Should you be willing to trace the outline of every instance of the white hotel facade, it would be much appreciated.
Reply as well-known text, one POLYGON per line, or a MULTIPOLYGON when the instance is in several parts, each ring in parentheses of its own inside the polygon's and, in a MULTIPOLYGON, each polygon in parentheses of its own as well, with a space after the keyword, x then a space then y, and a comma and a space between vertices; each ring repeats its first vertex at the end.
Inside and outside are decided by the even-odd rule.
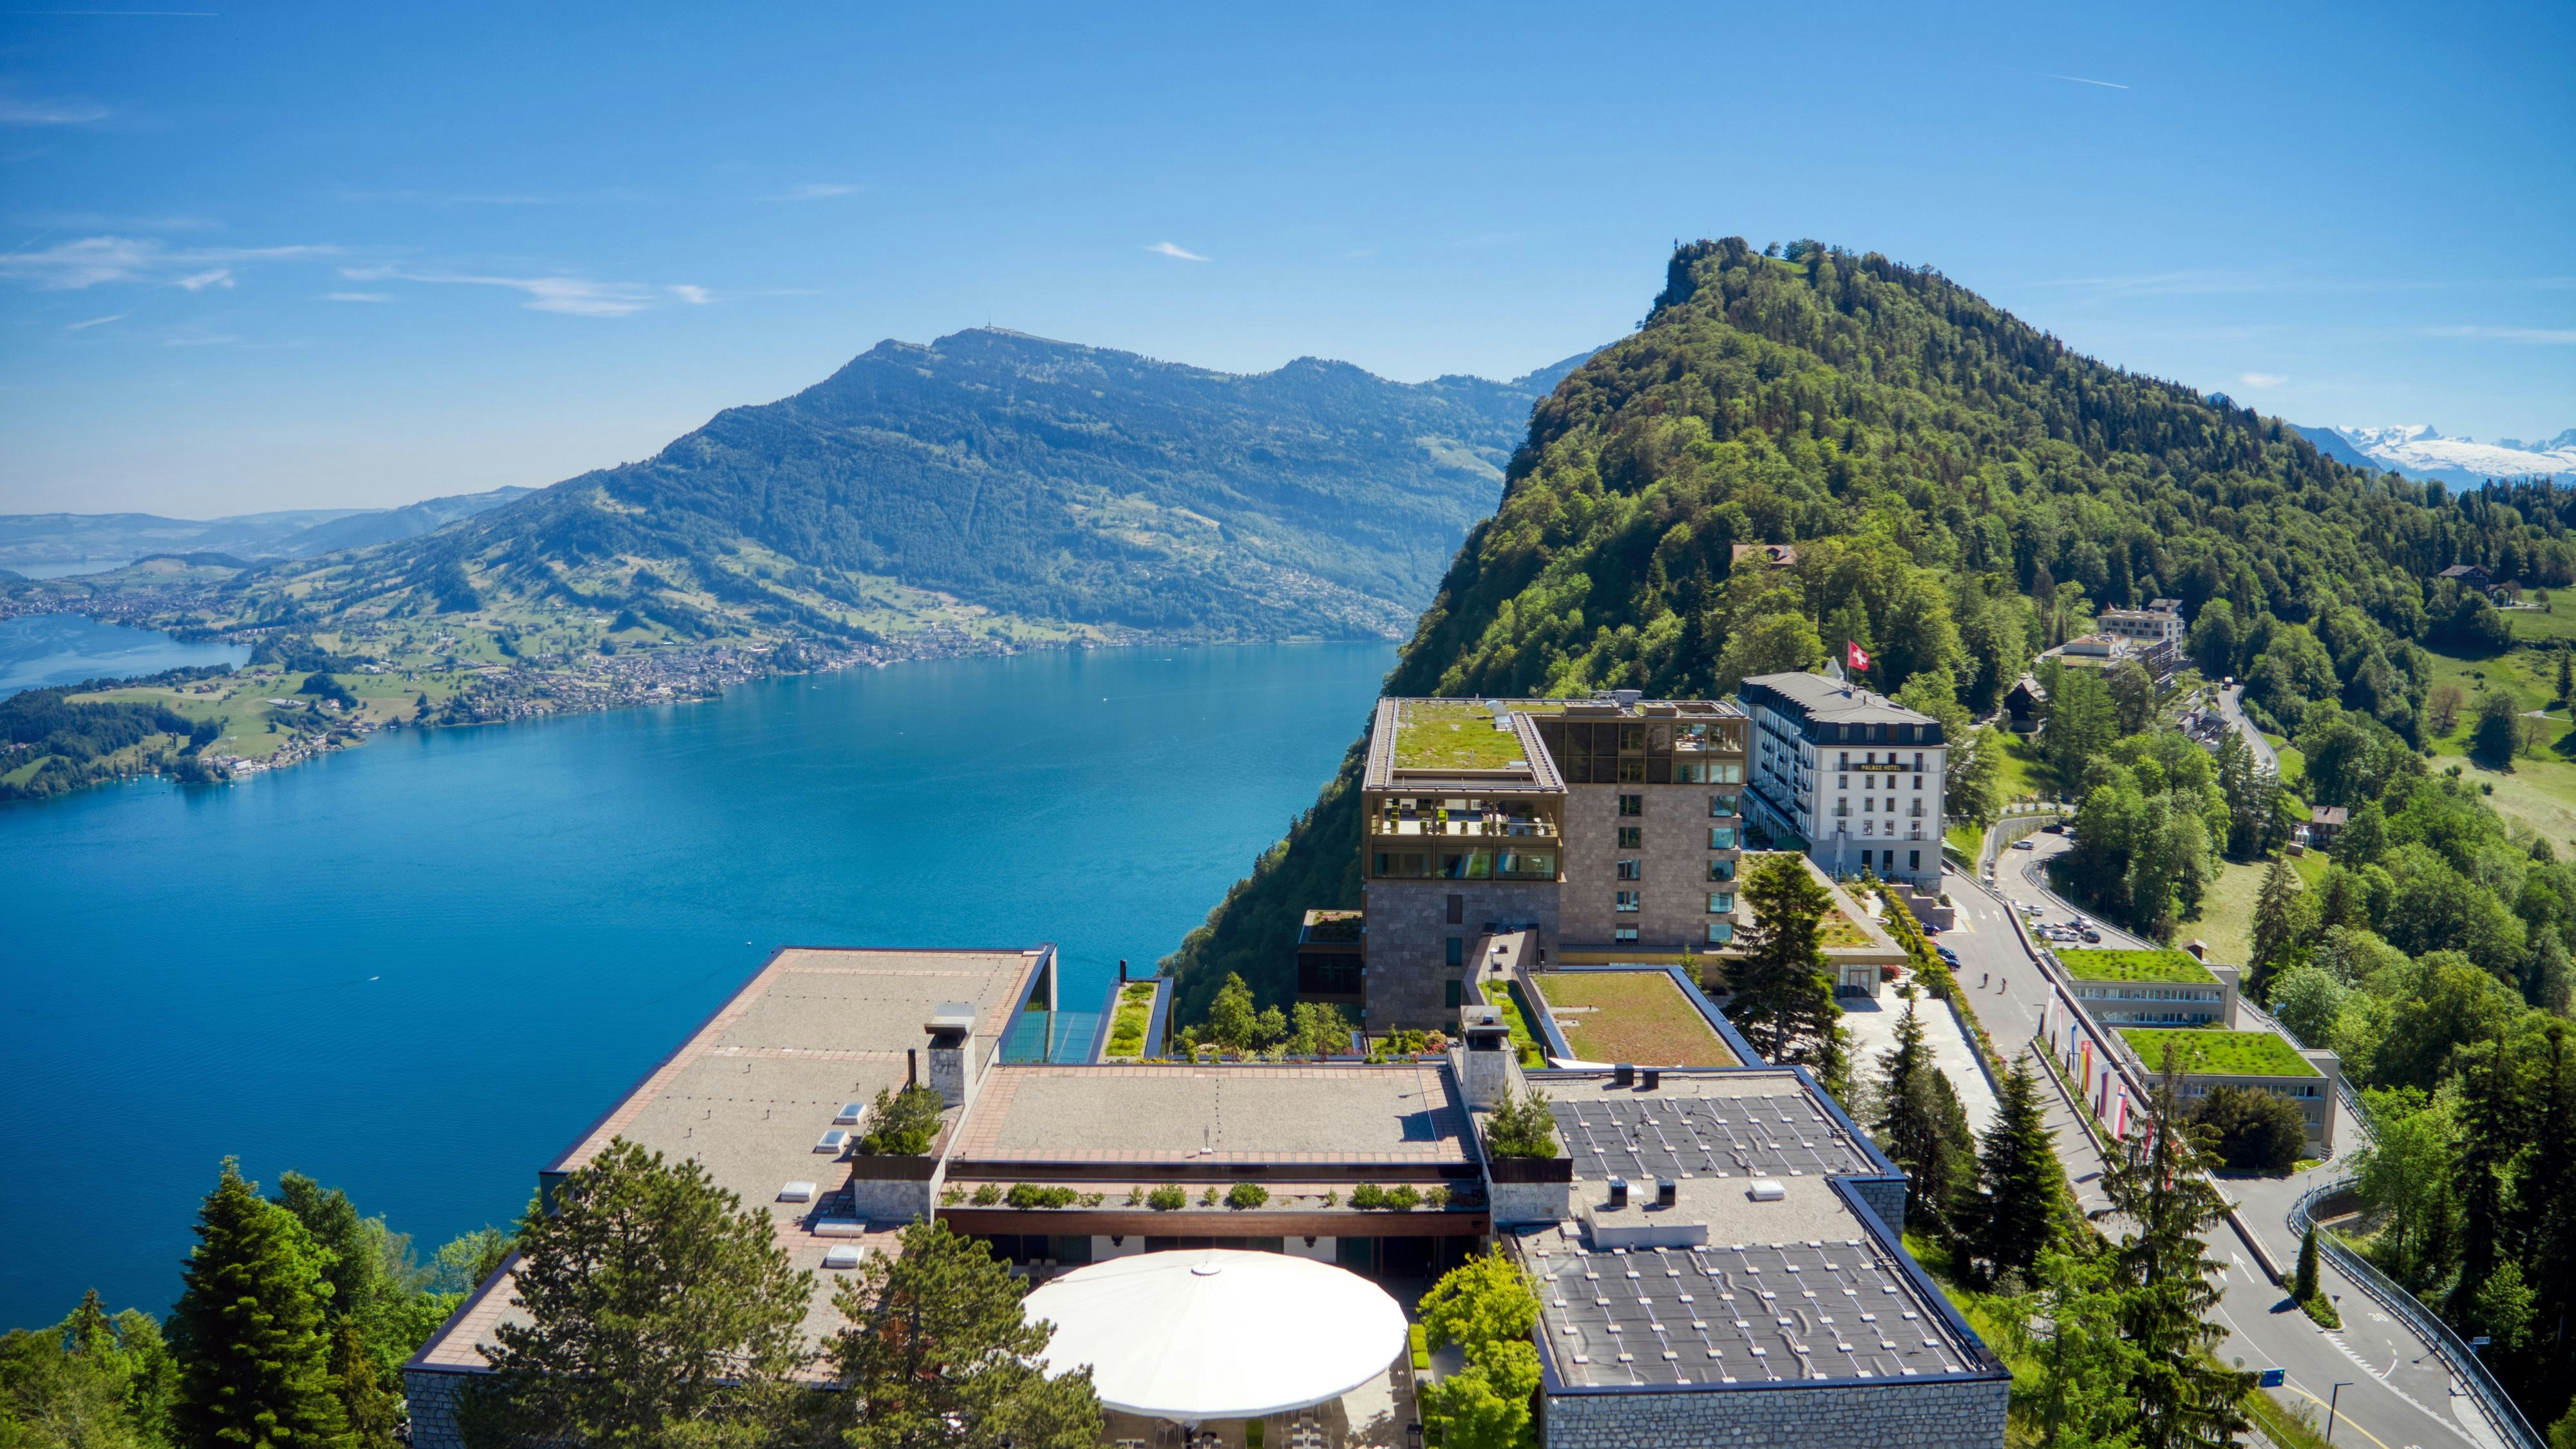
POLYGON ((1840 678, 1798 672, 1748 677, 1735 696, 1748 718, 1746 818, 1768 831, 1783 849, 1798 843, 1819 867, 1838 878, 1866 870, 1937 893, 1941 868, 1946 745, 1939 722, 1840 678))

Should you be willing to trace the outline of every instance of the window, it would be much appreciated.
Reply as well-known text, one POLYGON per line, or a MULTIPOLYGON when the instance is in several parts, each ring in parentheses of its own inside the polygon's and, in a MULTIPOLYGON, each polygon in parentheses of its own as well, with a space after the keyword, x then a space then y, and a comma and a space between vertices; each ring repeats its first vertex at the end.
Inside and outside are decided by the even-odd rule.
POLYGON ((1619 827, 1617 833, 1617 847, 1621 849, 1642 849, 1642 827, 1619 827))
POLYGON ((1451 978, 1444 983, 1444 1005, 1450 1008, 1457 1008, 1462 1004, 1463 984, 1459 979, 1451 978))
POLYGON ((1913 770, 1918 774, 1925 769, 1925 754, 1918 750, 1913 757, 1913 770))
POLYGON ((1910 801, 1909 815, 1914 818, 1919 819, 1924 815, 1923 802, 1919 797, 1910 801))
POLYGON ((1709 814, 1713 817, 1725 818, 1734 816, 1737 812, 1737 798, 1730 795, 1716 795, 1711 797, 1709 814))
POLYGON ((1736 848, 1737 832, 1733 825, 1710 827, 1709 848, 1713 850, 1728 850, 1736 848))
POLYGON ((1618 764, 1618 783, 1645 783, 1646 761, 1641 758, 1635 759, 1621 758, 1618 764))
POLYGON ((1464 896, 1459 894, 1448 894, 1445 899, 1445 924, 1463 924, 1464 896))
POLYGON ((1642 795, 1634 794, 1622 794, 1617 797, 1617 812, 1619 816, 1633 818, 1642 816, 1642 795))
POLYGON ((1919 872, 1921 868, 1921 850, 1910 850, 1908 854, 1908 867, 1909 871, 1919 872))
POLYGON ((1635 913, 1641 909, 1640 892, 1632 890, 1623 890, 1616 893, 1615 910, 1621 913, 1635 913))
POLYGON ((1838 752, 1837 769, 1847 771, 1850 766, 1849 751, 1838 752))
POLYGON ((1847 818, 1850 812, 1847 798, 1838 796, 1835 802, 1834 815, 1838 818, 1847 818))
POLYGON ((1614 944, 1633 945, 1639 941, 1639 929, 1631 926, 1614 928, 1614 944))
POLYGON ((1723 945, 1731 943, 1735 928, 1733 922, 1708 922, 1706 930, 1706 940, 1710 945, 1723 945))
POLYGON ((1912 776, 1912 788, 1918 791, 1922 789, 1922 778, 1920 775, 1912 776))
POLYGON ((1731 913, 1734 909, 1734 895, 1730 892, 1711 892, 1708 898, 1708 911, 1713 914, 1731 913))
POLYGON ((1716 859, 1709 862, 1708 879, 1712 881, 1732 881, 1736 876, 1736 861, 1732 859, 1716 859))
POLYGON ((1463 966, 1464 938, 1452 936, 1445 939, 1445 964, 1452 967, 1463 966))
POLYGON ((1721 783, 1740 783, 1742 779, 1742 767, 1740 763, 1718 763, 1711 767, 1711 781, 1721 783))
POLYGON ((1617 879, 1625 881, 1642 880, 1641 863, 1638 859, 1620 859, 1615 862, 1617 879))

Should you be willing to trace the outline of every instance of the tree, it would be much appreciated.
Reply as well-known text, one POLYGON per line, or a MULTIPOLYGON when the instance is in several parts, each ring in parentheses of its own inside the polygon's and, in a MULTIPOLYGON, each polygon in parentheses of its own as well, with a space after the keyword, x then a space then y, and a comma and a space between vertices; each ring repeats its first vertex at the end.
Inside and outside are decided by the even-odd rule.
POLYGON ((1825 646, 1813 623, 1803 613, 1775 613, 1747 619, 1729 634, 1715 670, 1713 688, 1719 695, 1730 693, 1745 678, 1767 673, 1802 672, 1815 666, 1824 657, 1825 646))
POLYGON ((2496 690, 2482 693, 2469 745, 2470 752, 2492 768, 2509 770, 2518 742, 2515 704, 2511 696, 2496 690))
POLYGON ((2378 860, 2387 848, 2386 816, 2382 805, 2376 799, 2366 801, 2350 810, 2345 828, 2335 837, 2331 855, 2338 864, 2353 868, 2378 860))
POLYGON ((945 1102, 938 1089, 914 1083, 899 1089, 881 1088, 873 1100, 856 1145, 862 1155, 920 1156, 928 1152, 941 1126, 945 1102))
POLYGON ((801 1327, 811 1299, 812 1275, 794 1270, 767 1212, 717 1185, 694 1158, 673 1163, 621 1137, 553 1187, 553 1213, 534 1202, 519 1223, 515 1303, 526 1320, 499 1323, 485 1352, 494 1369, 460 1404, 460 1426, 474 1446, 578 1442, 638 1446, 683 1439, 712 1444, 762 1442, 795 1406, 790 1377, 810 1360, 801 1327))
POLYGON ((1486 1119, 1487 1144, 1495 1155, 1507 1157, 1553 1158, 1557 1153, 1556 1128, 1544 1093, 1533 1086, 1524 1095, 1507 1092, 1486 1119))
POLYGON ((1973 1249, 1994 1279, 2014 1275, 2028 1282, 2052 1238, 2060 1173, 2035 1078, 2026 1057, 2016 1060, 2001 1082, 1996 1114, 1979 1145, 1977 1209, 1964 1215, 1970 1227, 1973 1249))
POLYGON ((2141 733, 2153 722, 2155 698, 2154 679, 2136 659, 2128 659, 2109 670, 2105 683, 2113 704, 2117 732, 2123 736, 2141 733))
POLYGON ((2141 1353, 2125 1339, 2120 1320, 2120 1284, 2107 1254, 2097 1258, 2069 1252, 2042 1253, 2034 1318, 2012 1326, 2016 1333, 2035 1333, 2039 1375, 2030 1389, 2014 1386, 2015 1407, 2040 1428, 2040 1444, 2048 1449, 2128 1449, 2137 1442, 2131 1384, 2145 1364, 2141 1353))
POLYGON ((1907 1175, 1910 1207, 1908 1227, 1944 1241, 1953 1235, 1952 1209, 1961 1191, 1972 1179, 1968 1126, 1953 1089, 1935 1064, 1919 1017, 1917 1001, 1909 1000, 1896 1025, 1894 1047, 1882 1056, 1881 1112, 1871 1129, 1892 1160, 1907 1175))
POLYGON ((332 1333, 329 1372, 332 1391, 340 1403, 348 1428, 350 1449, 392 1449, 397 1443, 396 1431, 402 1417, 399 1401, 383 1382, 383 1372, 363 1330, 355 1320, 343 1318, 332 1333))
POLYGON ((1207 1019, 1208 1037, 1230 1050, 1241 1051, 1252 1049, 1259 1034, 1260 1023, 1249 986, 1239 974, 1229 974, 1211 1004, 1207 1019))
POLYGON ((2303 1046, 2332 1048, 2336 1022, 2352 990, 2328 971, 2314 964, 2299 964, 2274 975, 2269 988, 2269 1002, 2273 1015, 2303 1046))
POLYGON ((1806 1062, 1828 1081, 1839 1079, 1844 1069, 1838 1007, 1819 942, 1824 914, 1834 908, 1830 891, 1813 877, 1803 857, 1778 851, 1755 857, 1743 873, 1740 900, 1747 918, 1739 934, 1744 955, 1729 968, 1729 1018, 1769 1061, 1806 1062))
POLYGON ((1446 1274, 1417 1306, 1430 1347, 1460 1346, 1467 1368, 1422 1389, 1423 1411, 1443 1424, 1442 1444, 1459 1449, 1511 1449, 1525 1442, 1530 1423, 1530 1401, 1542 1382, 1536 1353, 1529 1339, 1539 1319, 1539 1303, 1526 1274, 1497 1249, 1446 1274))
POLYGON ((2313 1300, 2319 1292, 2318 1241, 2316 1228, 2312 1222, 2304 1233, 2296 1264, 2292 1287, 2293 1300, 2303 1303, 2313 1300))
POLYGON ((2238 625, 2232 606, 2226 599, 2213 599, 2202 605, 2190 628, 2187 643, 2189 652, 2204 674, 2213 680, 2232 676, 2236 674, 2240 648, 2238 625))
POLYGON ((2300 921, 2298 906, 2304 886, 2285 858, 2274 857, 2264 877, 2257 897, 2251 946, 2256 975, 2267 980, 2271 970, 2284 963, 2290 949, 2298 940, 2300 921))
POLYGON ((2378 1267, 2412 1291, 2422 1291, 2448 1277, 2457 1252, 2459 1211, 2451 1170, 2456 1132, 2448 1102, 2416 1091, 2373 1091, 2367 1095, 2378 1137, 2357 1155, 2354 1165, 2357 1193, 2386 1220, 2370 1251, 2378 1267))
POLYGON ((2194 1125, 2209 1137, 2213 1152, 2229 1169, 2286 1174, 2301 1157, 2305 1142, 2305 1118, 2293 1102, 2262 1089, 2223 1084, 2212 1087, 2193 1113, 2194 1125))
POLYGON ((1326 1003, 1298 1002, 1293 1007, 1288 1035, 1289 1045, 1298 1053, 1308 1055, 1333 1055, 1349 1050, 1351 1035, 1348 1022, 1338 1006, 1326 1003))
POLYGON ((2563 704, 2576 700, 2576 656, 2563 647, 2557 655, 2555 699, 2563 704))
POLYGON ((2427 696, 2428 720, 2436 737, 2449 735, 2456 726, 2466 700, 2465 690, 2458 683, 2446 681, 2433 685, 2427 696))
POLYGON ((2070 790, 2082 779, 2086 764, 2106 751, 2117 735, 2115 704, 2098 670, 2064 665, 2050 671, 2056 678, 2044 681, 2049 697, 2042 746, 2062 789, 2070 790))
POLYGON ((2222 1370, 2208 1354, 2226 1331, 2209 1317, 2220 1296, 2219 1275, 2225 1266, 2209 1255, 2203 1234, 2223 1219, 2227 1204, 2205 1176, 2181 1106, 2178 1068, 2168 1045, 2162 1074, 2151 1092, 2149 1119, 2153 1129, 2128 1141, 2105 1175, 2104 1186, 2115 1210, 2131 1225, 2110 1252, 2122 1284, 2120 1316, 2123 1333, 2143 1358, 2132 1380, 2140 1449, 2174 1449, 2226 1442, 2248 1424, 2236 1402, 2253 1385, 2254 1375, 2222 1370))
POLYGON ((1087 1449, 1099 1442, 1104 1420, 1087 1366, 1050 1378, 1037 1363, 1053 1334, 1052 1324, 1026 1319, 1020 1284, 981 1241, 957 1234, 944 1223, 916 1221, 904 1231, 899 1255, 872 1254, 857 1274, 845 1279, 834 1300, 847 1325, 835 1338, 828 1353, 842 1392, 829 1397, 831 1420, 850 1449, 1087 1449))
POLYGON ((95 1291, 90 1291, 67 1319, 44 1329, 10 1331, 0 1337, 0 1443, 15 1449, 159 1449, 169 1441, 169 1409, 178 1371, 154 1320, 132 1309, 110 1316, 95 1291))
POLYGON ((196 1232, 199 1240, 183 1270, 184 1289, 170 1320, 181 1373, 171 1418, 178 1437, 186 1443, 240 1449, 338 1449, 347 1442, 348 1427, 330 1381, 324 1309, 323 1255, 294 1214, 261 1199, 228 1158, 217 1185, 201 1206, 196 1232))

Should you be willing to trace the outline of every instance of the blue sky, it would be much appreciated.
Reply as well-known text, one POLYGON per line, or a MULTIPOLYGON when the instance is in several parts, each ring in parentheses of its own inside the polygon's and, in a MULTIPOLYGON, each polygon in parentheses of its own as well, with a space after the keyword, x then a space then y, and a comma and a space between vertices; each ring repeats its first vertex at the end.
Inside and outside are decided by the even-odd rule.
POLYGON ((647 454, 720 408, 789 394, 886 336, 921 341, 984 322, 1234 371, 1322 354, 1398 378, 1519 372, 1624 334, 1644 312, 1675 238, 1821 239, 1936 267, 2103 359, 2234 395, 2301 423, 2433 423, 2452 435, 2535 437, 2576 423, 2576 6, 1434 6, 1122 7, 491 5, 272 7, 217 0, 22 0, 0 27, 0 511, 139 509, 194 517, 269 508, 373 505, 560 477, 647 454))

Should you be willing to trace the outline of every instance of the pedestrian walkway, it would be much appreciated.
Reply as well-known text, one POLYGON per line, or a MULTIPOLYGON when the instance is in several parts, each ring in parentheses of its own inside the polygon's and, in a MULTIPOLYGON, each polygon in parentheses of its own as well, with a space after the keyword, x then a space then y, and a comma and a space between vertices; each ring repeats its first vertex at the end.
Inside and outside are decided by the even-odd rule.
MULTIPOLYGON (((1920 994, 1914 1001, 1935 1064, 1956 1091, 1972 1131, 1981 1135, 1994 1120, 1998 1109, 1992 1085, 1980 1066, 1967 1033, 1948 1003, 1920 994)), ((1842 1023, 1849 1035, 1856 1077, 1877 1080, 1882 1056, 1893 1049, 1898 1024, 1908 1003, 1891 992, 1880 998, 1845 998, 1842 1023)))

